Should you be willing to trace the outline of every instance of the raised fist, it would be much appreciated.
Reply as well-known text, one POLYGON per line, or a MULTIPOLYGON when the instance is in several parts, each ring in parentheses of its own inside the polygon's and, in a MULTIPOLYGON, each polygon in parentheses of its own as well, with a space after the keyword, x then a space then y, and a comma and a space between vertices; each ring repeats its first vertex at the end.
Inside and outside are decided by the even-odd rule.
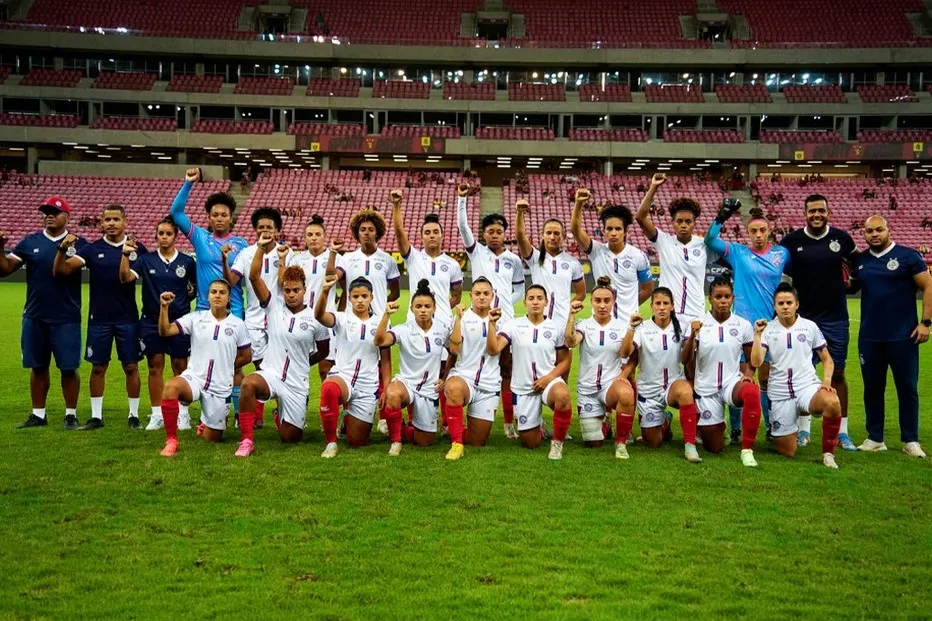
POLYGON ((274 237, 270 233, 265 232, 261 233, 257 242, 258 246, 264 249, 270 244, 274 242, 274 237))
POLYGON ((325 277, 325 280, 322 286, 323 291, 328 291, 339 281, 339 277, 336 273, 332 274, 328 273, 325 277))
POLYGON ((462 319, 463 315, 465 311, 465 307, 463 304, 459 304, 454 307, 453 311, 456 319, 462 319))
POLYGON ((570 306, 570 314, 574 315, 580 312, 584 307, 583 301, 573 300, 570 306))
POLYGON ((702 324, 701 320, 694 320, 693 322, 692 320, 690 327, 693 334, 697 334, 701 329, 703 324, 702 324))
POLYGON ((502 310, 499 306, 494 308, 490 309, 489 316, 490 322, 496 322, 501 318, 502 314, 502 310))
POLYGON ((664 173, 655 173, 652 178, 651 183, 652 187, 658 187, 664 184, 667 180, 667 175, 664 173))
POLYGON ((723 200, 722 205, 716 216, 715 221, 723 225, 732 215, 740 210, 741 204, 739 200, 732 197, 728 197, 723 200))
POLYGON ((399 303, 396 301, 389 301, 386 305, 384 312, 385 315, 391 315, 398 311, 399 307, 399 303))
POLYGON ((221 253, 224 259, 225 260, 226 260, 233 250, 233 247, 229 244, 224 244, 221 248, 221 253))
POLYGON ((334 238, 330 240, 329 247, 332 252, 338 252, 342 250, 345 244, 343 239, 334 238))
POLYGON ((286 258, 291 249, 288 245, 282 244, 277 247, 277 253, 280 261, 285 261, 286 258))
POLYGON ((584 204, 590 200, 591 196, 590 191, 586 188, 580 188, 576 190, 575 199, 576 203, 580 204, 584 204))
POLYGON ((160 296, 161 307, 167 307, 173 302, 175 298, 175 294, 171 292, 163 292, 160 296))
POLYGON ((755 323, 755 333, 760 334, 764 331, 768 324, 768 321, 764 319, 758 319, 755 323))
POLYGON ((403 197, 403 193, 401 189, 395 189, 390 192, 389 198, 391 203, 396 205, 401 203, 403 197))
POLYGON ((126 240, 123 245, 122 253, 128 257, 133 254, 137 252, 137 240, 132 236, 128 236, 126 240))
POLYGON ((200 179, 200 170, 197 168, 190 168, 186 170, 185 177, 185 181, 193 183, 197 183, 200 179))
POLYGON ((66 249, 72 247, 76 242, 78 238, 74 234, 69 233, 65 237, 60 244, 60 247, 66 249))
POLYGON ((629 325, 633 328, 635 328, 643 323, 643 317, 638 313, 636 312, 631 315, 631 317, 629 321, 629 325))
POLYGON ((529 213, 530 209, 529 202, 525 199, 519 199, 516 203, 516 210, 519 212, 529 213))
POLYGON ((460 184, 457 188, 457 195, 460 197, 468 197, 470 190, 470 186, 467 184, 460 184))

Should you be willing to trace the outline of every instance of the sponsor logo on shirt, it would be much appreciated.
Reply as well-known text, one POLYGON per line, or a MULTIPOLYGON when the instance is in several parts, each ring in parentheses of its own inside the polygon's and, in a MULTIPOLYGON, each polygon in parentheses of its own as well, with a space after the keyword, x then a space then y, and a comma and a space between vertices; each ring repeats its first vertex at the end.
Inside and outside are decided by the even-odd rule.
POLYGON ((616 340, 618 335, 617 334, 616 332, 610 332, 609 334, 609 338, 612 340, 616 340))
POLYGON ((632 263, 630 260, 626 259, 622 262, 622 266, 626 269, 630 269, 632 267, 632 263))
POLYGON ((711 411, 707 410, 705 410, 701 413, 701 417, 703 420, 707 420, 711 419, 712 415, 711 411))

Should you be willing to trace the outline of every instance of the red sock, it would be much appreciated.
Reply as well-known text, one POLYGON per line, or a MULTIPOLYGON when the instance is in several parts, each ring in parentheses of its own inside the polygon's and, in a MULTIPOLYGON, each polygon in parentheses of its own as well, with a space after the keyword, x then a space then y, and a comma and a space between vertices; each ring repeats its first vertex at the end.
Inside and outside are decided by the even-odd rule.
POLYGON ((447 427, 448 425, 448 406, 446 397, 445 392, 440 392, 439 396, 439 400, 441 421, 442 426, 447 427))
POLYGON ((256 420, 264 422, 264 411, 265 403, 257 401, 257 408, 255 412, 255 418, 256 420))
POLYGON ((698 420, 698 411, 694 403, 683 405, 679 408, 680 421, 683 432, 684 443, 695 445, 696 441, 697 424, 698 420))
POLYGON ((823 432, 822 439, 822 453, 834 453, 836 447, 842 419, 839 415, 835 417, 824 417, 822 423, 822 428, 823 432))
POLYGON ((241 436, 242 440, 248 439, 249 440, 254 440, 253 433, 255 421, 258 416, 258 412, 240 412, 238 417, 241 436))
POLYGON ((602 430, 603 438, 608 438, 611 431, 611 427, 607 421, 603 420, 602 425, 602 430))
POLYGON ((464 417, 464 409, 462 405, 447 405, 447 422, 452 443, 456 443, 463 444, 464 426, 463 415, 464 417))
POLYGON ((173 399, 169 400, 163 399, 161 403, 163 421, 167 439, 173 439, 177 440, 178 422, 180 404, 178 399, 173 399))
POLYGON ((400 408, 394 408, 386 407, 381 412, 381 418, 387 422, 389 433, 389 438, 392 443, 401 442, 402 424, 402 414, 400 408))
POLYGON ((568 407, 567 409, 555 409, 553 413, 553 439, 560 442, 564 442, 571 423, 572 417, 571 411, 568 407))
POLYGON ((415 428, 411 424, 402 426, 402 434, 403 440, 409 444, 414 444, 415 432, 415 428))
POLYGON ((407 415, 407 420, 410 425, 413 421, 414 411, 414 407, 413 402, 408 405, 406 409, 407 415))
POLYGON ((503 407, 504 424, 514 424, 514 416, 513 395, 511 390, 503 390, 501 394, 503 407))
POLYGON ((616 414, 616 443, 626 444, 634 422, 634 415, 618 411, 616 414))
POLYGON ((337 440, 337 428, 341 391, 340 387, 335 381, 325 381, 321 388, 320 407, 321 426, 327 443, 335 443, 337 440))
POLYGON ((751 382, 744 382, 740 390, 739 395, 742 401, 742 449, 752 449, 755 442, 759 427, 762 413, 760 388, 751 382))

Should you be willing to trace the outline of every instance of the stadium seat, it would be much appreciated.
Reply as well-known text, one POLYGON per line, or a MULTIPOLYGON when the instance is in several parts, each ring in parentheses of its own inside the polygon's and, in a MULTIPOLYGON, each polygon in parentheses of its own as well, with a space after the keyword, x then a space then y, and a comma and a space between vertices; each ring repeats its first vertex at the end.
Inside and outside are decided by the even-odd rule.
POLYGON ((155 83, 157 78, 156 74, 142 73, 126 73, 102 72, 95 79, 91 86, 98 89, 137 90, 151 90, 155 83))

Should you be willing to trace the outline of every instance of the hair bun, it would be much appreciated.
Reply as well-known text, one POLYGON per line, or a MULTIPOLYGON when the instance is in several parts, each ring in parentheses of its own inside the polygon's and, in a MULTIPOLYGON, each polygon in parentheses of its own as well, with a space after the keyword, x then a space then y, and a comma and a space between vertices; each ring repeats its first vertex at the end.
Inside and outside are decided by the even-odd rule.
POLYGON ((433 223, 440 223, 439 215, 435 213, 431 213, 425 215, 423 220, 424 224, 433 223))
POLYGON ((323 225, 324 223, 324 218, 320 215, 316 213, 312 215, 310 220, 310 224, 319 225, 323 225))
POLYGON ((417 290, 420 291, 429 290, 429 281, 423 278, 418 281, 417 286, 417 290))
POLYGON ((759 207, 754 207, 749 210, 750 219, 765 219, 765 215, 763 209, 759 207))
POLYGON ((597 287, 611 287, 611 278, 608 276, 600 276, 596 281, 597 287))

